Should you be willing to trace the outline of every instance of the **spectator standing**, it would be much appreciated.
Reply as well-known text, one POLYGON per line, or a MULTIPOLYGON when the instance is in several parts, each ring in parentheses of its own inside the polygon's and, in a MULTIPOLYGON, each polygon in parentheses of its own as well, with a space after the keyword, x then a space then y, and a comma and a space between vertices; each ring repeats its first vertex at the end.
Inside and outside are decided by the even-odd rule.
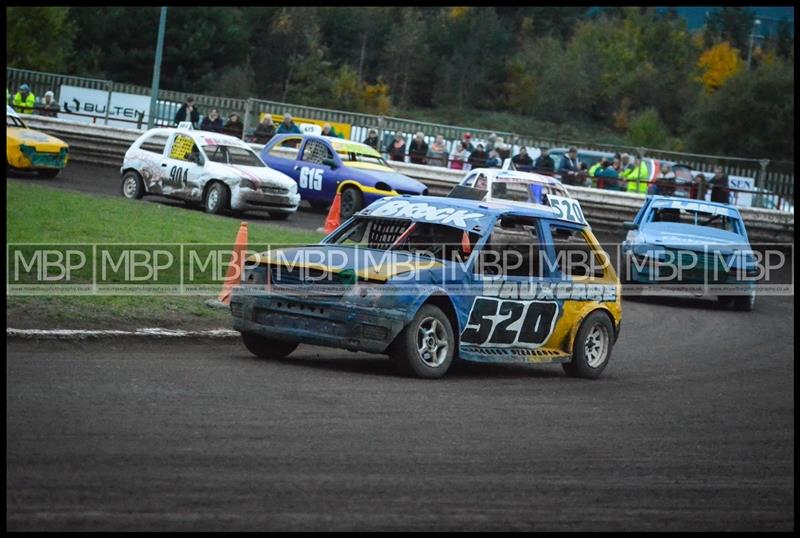
POLYGON ((238 114, 234 112, 230 114, 228 122, 225 125, 223 129, 224 133, 237 138, 241 139, 243 135, 244 126, 238 114))
POLYGON ((727 204, 730 203, 730 199, 729 180, 728 176, 720 166, 716 166, 714 172, 714 176, 710 179, 711 189, 711 201, 727 204))
POLYGON ((654 194, 658 194, 666 196, 672 196, 675 191, 675 183, 676 177, 669 164, 663 162, 660 167, 660 172, 655 185, 654 185, 652 190, 654 194))
POLYGON ((299 127, 293 122, 293 118, 291 114, 288 113, 284 115, 283 120, 277 130, 277 134, 300 134, 302 133, 299 127))
POLYGON ((450 168, 460 170, 464 168, 464 164, 470 154, 469 153, 464 146, 462 142, 457 142, 455 148, 452 153, 450 157, 450 168))
POLYGON ((603 184, 602 188, 609 190, 623 191, 625 188, 624 181, 621 181, 619 172, 621 167, 621 163, 620 159, 615 158, 612 164, 607 160, 603 160, 603 169, 597 173, 597 177, 602 179, 603 184))
POLYGON ((333 128, 329 122, 323 125, 321 134, 324 136, 340 138, 344 138, 344 136, 333 128))
POLYGON ((646 163, 644 161, 641 157, 637 155, 627 170, 624 167, 620 175, 627 181, 627 192, 633 192, 646 193, 649 186, 649 174, 646 163))
POLYGON ((488 158, 488 153, 484 149, 483 144, 478 144, 475 150, 471 152, 468 158, 468 162, 471 168, 479 168, 484 167, 488 158))
POLYGON ((700 173, 695 177, 696 191, 696 198, 700 200, 704 200, 708 183, 704 174, 700 173))
POLYGON ((256 128, 255 133, 256 142, 260 144, 265 144, 275 135, 276 129, 271 114, 265 114, 263 119, 256 128))
POLYGON ((40 102, 38 111, 40 115, 52 117, 57 117, 60 109, 59 105, 55 102, 54 95, 53 91, 47 91, 44 96, 43 100, 40 102))
POLYGON ((426 164, 426 158, 428 151, 428 145, 424 140, 424 133, 418 131, 415 136, 415 137, 409 145, 408 153, 410 162, 416 164, 426 164))
POLYGON ((504 139, 498 136, 496 143, 495 148, 494 148, 497 152, 501 160, 501 165, 506 159, 510 158, 511 154, 509 145, 505 144, 504 139))
POLYGON ((200 120, 200 116, 199 112, 194 105, 194 98, 190 96, 191 97, 187 97, 186 101, 179 109, 174 117, 174 121, 177 126, 180 122, 191 121, 192 126, 196 128, 200 120))
POLYGON ((388 153, 391 161, 395 161, 404 162, 406 153, 406 145, 405 140, 402 134, 398 132, 395 136, 393 143, 389 146, 388 153))
POLYGON ((462 137, 461 143, 465 151, 469 153, 474 152, 475 148, 471 141, 472 137, 471 133, 467 131, 462 137))
POLYGON ((512 158, 512 162, 518 170, 530 170, 533 166, 534 163, 533 160, 528 153, 526 147, 522 146, 519 153, 512 158))
POLYGON ((555 164, 553 158, 549 154, 549 149, 544 147, 540 151, 540 155, 535 162, 534 167, 536 170, 547 171, 555 171, 555 164))
POLYGON ((370 129, 368 136, 363 142, 365 144, 380 152, 379 148, 380 144, 377 131, 374 129, 370 129))
POLYGON ((485 149, 487 153, 492 151, 495 147, 495 145, 497 141, 497 137, 496 133, 491 133, 488 138, 485 148, 485 149))
POLYGON ((223 132, 224 126, 223 121, 220 117, 217 109, 213 109, 209 112, 208 116, 204 117, 200 125, 200 130, 214 132, 223 132))
POLYGON ((18 113, 29 114, 33 113, 35 105, 35 97, 28 84, 23 83, 19 87, 19 91, 14 95, 13 102, 13 106, 18 113))
POLYGON ((502 161, 498 152, 495 148, 489 152, 488 158, 485 164, 485 168, 500 168, 502 165, 502 161))
POLYGON ((428 151, 426 155, 428 158, 428 165, 437 166, 447 167, 448 152, 442 135, 437 135, 434 142, 430 144, 428 151))
POLYGON ((563 156, 560 163, 559 172, 562 176, 562 181, 567 184, 574 185, 583 182, 578 180, 578 175, 580 172, 580 163, 577 156, 577 148, 573 146, 569 148, 569 149, 567 154, 563 156))

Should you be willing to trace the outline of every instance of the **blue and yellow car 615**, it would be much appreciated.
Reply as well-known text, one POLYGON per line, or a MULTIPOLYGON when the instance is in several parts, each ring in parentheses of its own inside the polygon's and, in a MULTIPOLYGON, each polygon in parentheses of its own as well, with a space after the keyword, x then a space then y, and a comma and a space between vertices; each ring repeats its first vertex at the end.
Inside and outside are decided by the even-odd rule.
POLYGON ((7 167, 12 169, 36 171, 38 175, 48 178, 53 178, 65 167, 68 161, 68 144, 57 138, 41 132, 27 128, 18 113, 7 105, 7 167))
POLYGON ((425 185, 392 169, 376 150, 365 144, 327 136, 304 134, 281 134, 273 137, 262 149, 260 156, 267 165, 289 176, 297 182, 300 196, 314 207, 324 208, 333 201, 337 193, 341 193, 341 218, 345 219, 377 199, 391 195, 414 194, 428 194, 425 185))
POLYGON ((273 250, 248 257, 241 284, 235 287, 230 301, 234 328, 241 333, 246 348, 262 358, 281 358, 291 353, 300 343, 387 354, 407 373, 424 378, 441 378, 455 359, 482 362, 561 363, 570 376, 598 378, 608 363, 621 326, 621 303, 618 277, 573 199, 559 199, 552 207, 422 196, 384 197, 354 215, 317 245, 273 250))

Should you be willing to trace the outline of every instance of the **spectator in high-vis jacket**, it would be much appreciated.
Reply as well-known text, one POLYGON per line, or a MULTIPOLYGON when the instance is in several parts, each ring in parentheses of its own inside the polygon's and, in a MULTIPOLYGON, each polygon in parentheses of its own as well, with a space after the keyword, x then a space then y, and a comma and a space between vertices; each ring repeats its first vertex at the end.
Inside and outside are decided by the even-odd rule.
POLYGON ((13 106, 18 113, 29 114, 33 113, 35 105, 35 97, 28 84, 20 84, 19 91, 14 95, 13 102, 13 106))

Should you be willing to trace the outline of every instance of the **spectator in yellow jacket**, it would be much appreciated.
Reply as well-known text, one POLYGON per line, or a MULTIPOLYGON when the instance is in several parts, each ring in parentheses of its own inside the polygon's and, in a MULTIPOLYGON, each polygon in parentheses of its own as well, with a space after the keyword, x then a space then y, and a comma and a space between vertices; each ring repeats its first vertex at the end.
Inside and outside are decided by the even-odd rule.
POLYGON ((21 84, 18 92, 14 95, 13 102, 14 107, 19 113, 32 114, 35 104, 35 97, 28 84, 21 84))

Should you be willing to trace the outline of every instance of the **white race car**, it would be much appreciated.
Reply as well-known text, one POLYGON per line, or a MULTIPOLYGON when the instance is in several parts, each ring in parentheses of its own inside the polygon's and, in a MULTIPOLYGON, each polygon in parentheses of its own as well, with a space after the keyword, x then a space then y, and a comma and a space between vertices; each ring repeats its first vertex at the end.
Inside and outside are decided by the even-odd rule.
POLYGON ((239 210, 266 210, 273 219, 283 220, 297 210, 300 200, 296 182, 286 175, 267 166, 249 146, 237 138, 217 133, 195 130, 189 128, 158 128, 149 130, 138 138, 126 152, 121 170, 122 178, 122 195, 130 199, 138 199, 147 194, 154 194, 203 204, 206 212, 216 214, 228 209, 239 210))
POLYGON ((552 195, 564 198, 571 198, 567 188, 555 178, 542 174, 492 168, 478 168, 470 171, 458 185, 478 192, 482 191, 486 192, 481 199, 486 201, 497 200, 516 202, 528 204, 549 205, 548 197, 552 195))

